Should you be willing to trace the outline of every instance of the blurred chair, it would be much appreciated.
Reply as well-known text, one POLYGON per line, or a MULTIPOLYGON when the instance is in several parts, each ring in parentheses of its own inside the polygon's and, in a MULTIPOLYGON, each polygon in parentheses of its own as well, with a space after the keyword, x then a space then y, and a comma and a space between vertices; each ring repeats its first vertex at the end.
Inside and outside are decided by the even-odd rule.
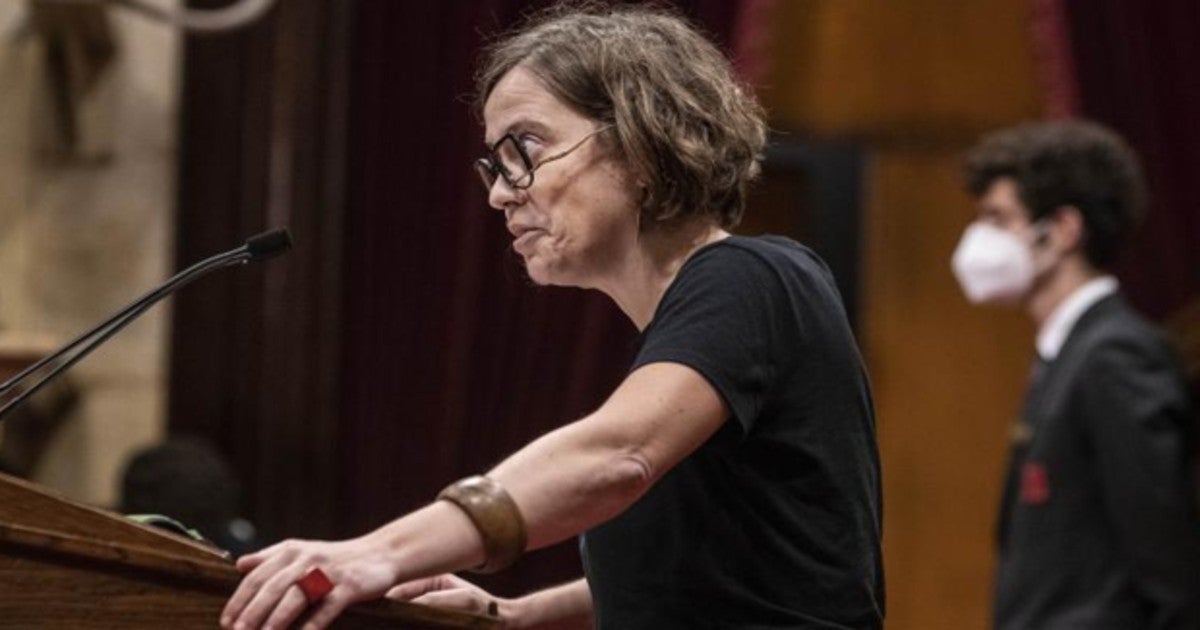
POLYGON ((229 464, 206 442, 193 438, 175 438, 136 453, 130 458, 123 472, 119 511, 128 514, 154 514, 166 516, 200 533, 205 539, 236 556, 255 550, 258 546, 255 529, 250 522, 239 516, 240 486, 229 464))

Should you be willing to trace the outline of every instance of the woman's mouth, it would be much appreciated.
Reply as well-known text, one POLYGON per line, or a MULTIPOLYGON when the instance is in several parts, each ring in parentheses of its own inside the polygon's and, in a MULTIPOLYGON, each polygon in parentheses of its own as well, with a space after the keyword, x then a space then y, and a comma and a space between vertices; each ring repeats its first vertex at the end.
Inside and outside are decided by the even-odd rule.
POLYGON ((516 234, 512 245, 514 250, 523 255, 528 253, 531 248, 533 241, 545 233, 539 229, 525 229, 516 234))

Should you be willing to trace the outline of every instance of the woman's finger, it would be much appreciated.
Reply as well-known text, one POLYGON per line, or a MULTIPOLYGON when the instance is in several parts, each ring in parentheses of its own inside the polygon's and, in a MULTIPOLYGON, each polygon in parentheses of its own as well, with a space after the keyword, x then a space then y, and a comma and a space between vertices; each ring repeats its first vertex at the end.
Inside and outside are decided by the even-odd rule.
POLYGON ((303 625, 303 630, 322 630, 330 625, 334 620, 353 600, 353 595, 346 587, 338 586, 333 589, 317 606, 310 617, 303 625))
POLYGON ((447 573, 436 577, 441 581, 441 590, 448 590, 454 588, 464 588, 482 590, 474 584, 452 573, 447 573))
POLYGON ((477 590, 465 588, 457 588, 455 589, 430 592, 413 599, 413 603, 444 609, 456 610, 482 614, 487 612, 489 600, 477 590))
POLYGON ((436 590, 432 578, 408 582, 389 589, 385 595, 385 598, 404 601, 410 600, 432 590, 436 590))
POLYGON ((262 571, 262 575, 270 575, 256 590, 250 600, 234 619, 234 625, 243 625, 248 628, 257 628, 261 626, 268 614, 272 612, 283 597, 286 591, 294 585, 304 571, 308 570, 308 565, 297 563, 293 563, 277 570, 267 564, 262 565, 248 576, 247 579, 262 571))
POLYGON ((248 572, 265 561, 274 556, 284 549, 284 545, 291 541, 283 541, 253 553, 247 554, 240 557, 236 560, 236 567, 243 573, 248 572))
POLYGON ((386 594, 386 598, 401 600, 410 600, 429 592, 457 587, 448 580, 446 574, 432 577, 414 580, 392 587, 386 594))
POLYGON ((287 588, 282 597, 272 611, 266 622, 264 627, 275 628, 289 628, 292 624, 309 605, 306 596, 299 586, 293 585, 287 588))
POLYGON ((221 625, 225 628, 232 628, 233 624, 241 615, 246 606, 252 601, 266 581, 279 570, 286 566, 286 561, 279 553, 261 559, 261 563, 248 572, 242 579, 235 592, 228 601, 221 614, 221 625))
POLYGON ((236 567, 240 573, 247 573, 270 558, 272 554, 267 554, 263 552, 241 556, 236 561, 236 567))

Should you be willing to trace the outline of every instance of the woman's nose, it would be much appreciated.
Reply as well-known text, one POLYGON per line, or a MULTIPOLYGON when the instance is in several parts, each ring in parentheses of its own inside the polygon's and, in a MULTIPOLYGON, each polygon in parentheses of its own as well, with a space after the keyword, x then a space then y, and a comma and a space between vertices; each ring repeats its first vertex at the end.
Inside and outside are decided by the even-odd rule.
POLYGON ((504 177, 497 177, 488 191, 488 204, 495 209, 502 211, 511 206, 520 204, 524 191, 519 190, 510 185, 504 177))

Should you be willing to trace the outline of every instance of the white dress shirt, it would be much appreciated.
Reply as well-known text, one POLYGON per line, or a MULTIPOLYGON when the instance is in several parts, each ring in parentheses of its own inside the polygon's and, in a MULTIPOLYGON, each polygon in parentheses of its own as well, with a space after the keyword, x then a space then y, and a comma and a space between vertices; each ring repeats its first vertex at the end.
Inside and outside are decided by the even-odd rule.
POLYGON ((1112 275, 1106 275, 1091 280, 1075 290, 1053 311, 1038 331, 1036 345, 1039 356, 1046 361, 1053 361, 1058 355, 1068 336, 1080 317, 1095 303, 1117 291, 1119 283, 1112 275))

